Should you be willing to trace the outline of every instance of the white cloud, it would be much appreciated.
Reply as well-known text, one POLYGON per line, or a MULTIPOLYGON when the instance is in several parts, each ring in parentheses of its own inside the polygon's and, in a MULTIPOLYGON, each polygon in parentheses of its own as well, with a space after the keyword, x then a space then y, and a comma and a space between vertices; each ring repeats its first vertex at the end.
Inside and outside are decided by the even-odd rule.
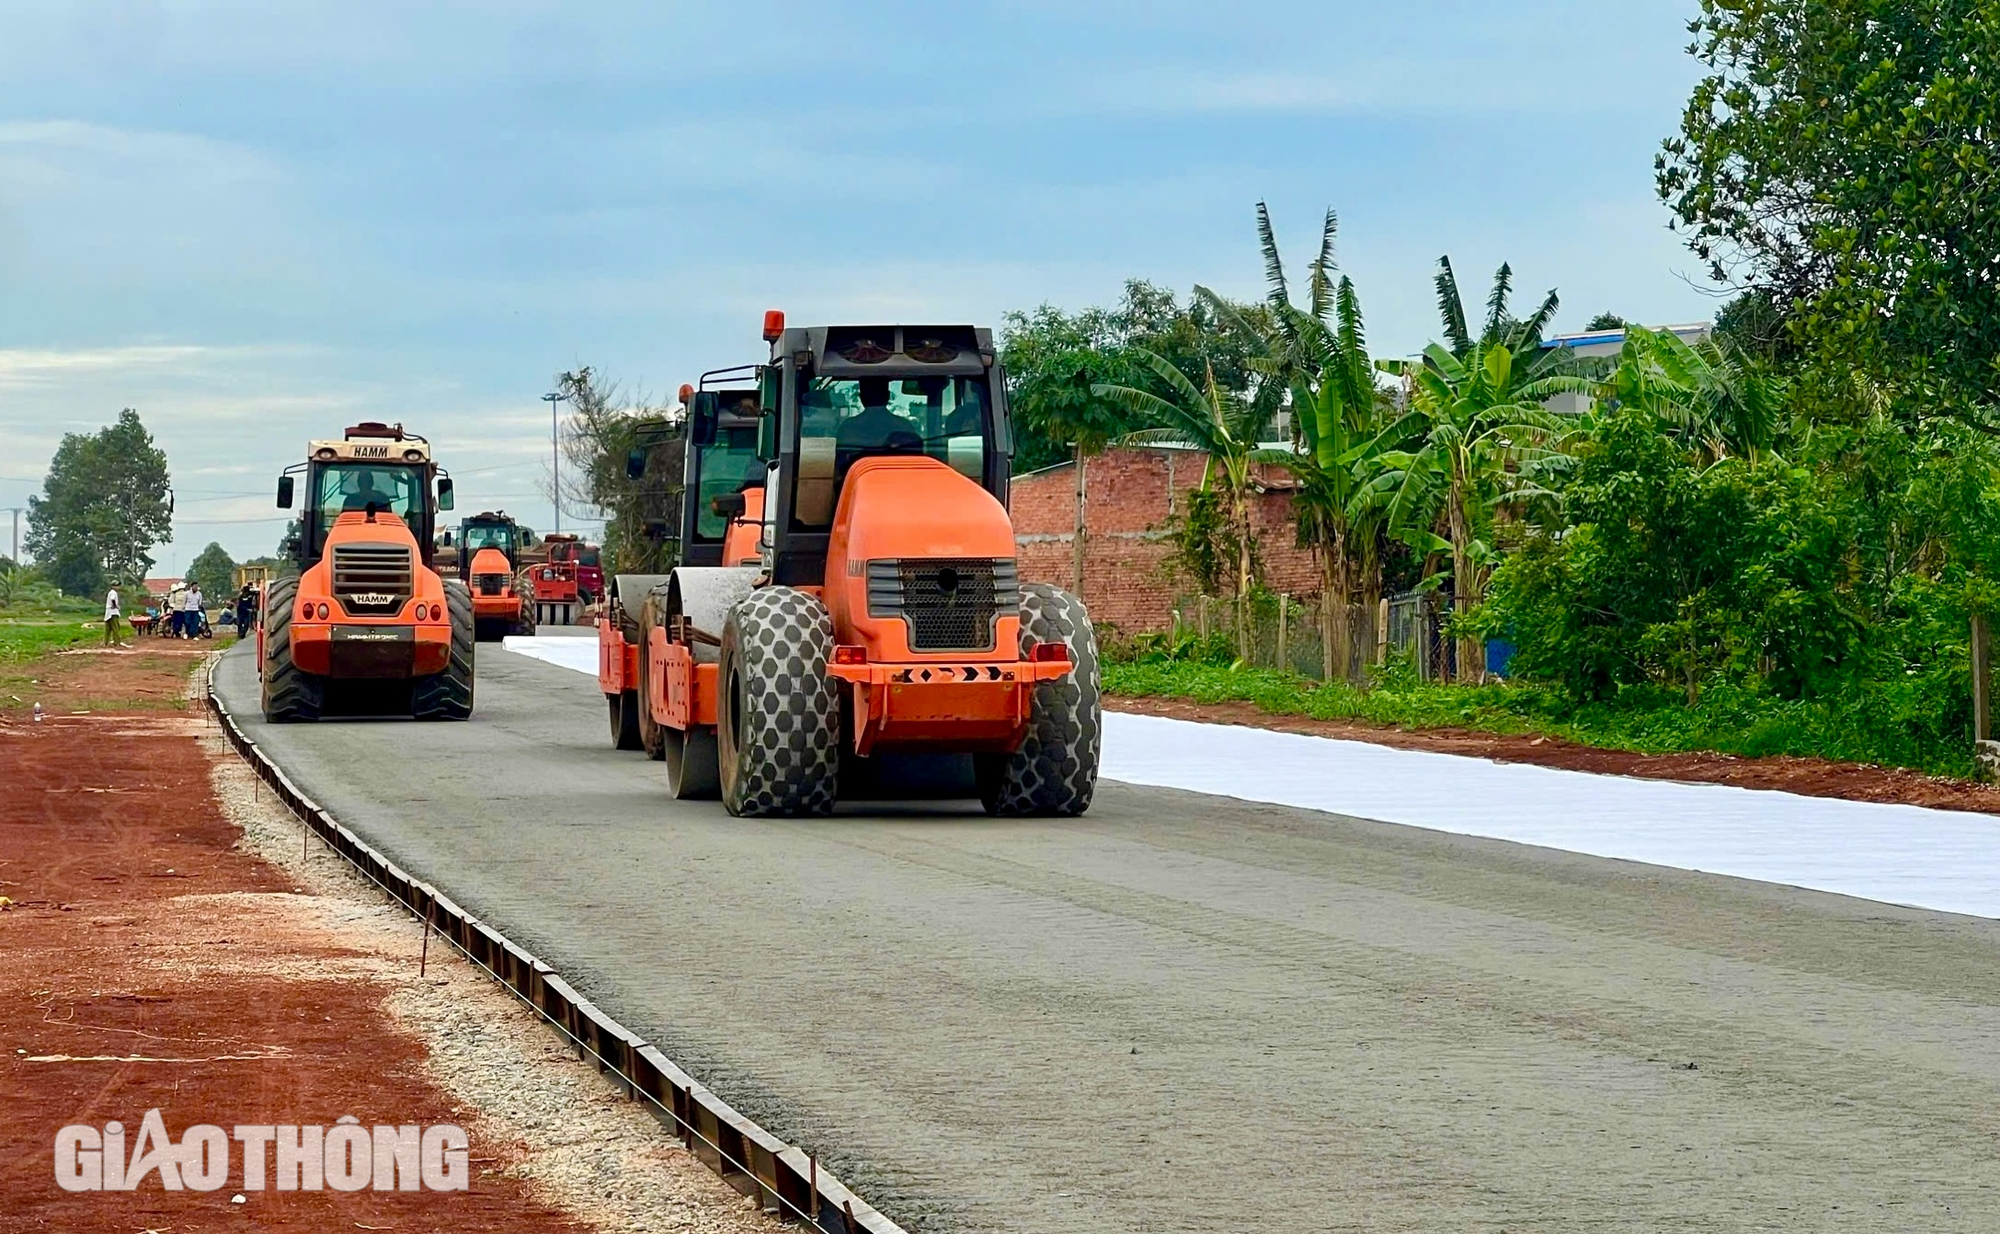
POLYGON ((89 373, 102 374, 118 370, 180 366, 213 353, 211 348, 185 345, 141 345, 71 350, 43 349, 0 349, 0 389, 51 383, 89 373))

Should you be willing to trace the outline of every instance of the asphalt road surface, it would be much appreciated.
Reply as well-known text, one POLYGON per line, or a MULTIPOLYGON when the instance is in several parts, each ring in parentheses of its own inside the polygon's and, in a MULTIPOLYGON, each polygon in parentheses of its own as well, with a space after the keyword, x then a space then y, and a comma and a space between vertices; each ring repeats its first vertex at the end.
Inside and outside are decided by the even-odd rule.
POLYGON ((482 645, 475 716, 469 724, 344 721, 267 729, 257 717, 253 663, 239 648, 216 675, 230 710, 307 791, 373 844, 560 969, 581 991, 775 1133, 819 1152, 849 1183, 912 1231, 1118 1231, 2000 1230, 2000 923, 1195 794, 1106 784, 1083 820, 989 821, 973 805, 849 807, 829 821, 754 822, 666 797, 660 764, 609 749, 602 697, 583 675, 482 645))

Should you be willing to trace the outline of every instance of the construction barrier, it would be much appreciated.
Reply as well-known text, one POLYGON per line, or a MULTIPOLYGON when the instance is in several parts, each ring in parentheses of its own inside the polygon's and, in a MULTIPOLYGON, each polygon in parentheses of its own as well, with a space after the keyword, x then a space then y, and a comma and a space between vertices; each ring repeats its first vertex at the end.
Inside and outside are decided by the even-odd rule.
POLYGON ((907 1234, 819 1166, 814 1156, 777 1138, 729 1106, 659 1051, 594 1006, 547 965, 454 903, 434 886, 410 876, 305 795, 261 748, 243 733, 214 690, 212 657, 203 683, 208 705, 230 744, 310 831, 433 931, 542 1016, 584 1057, 616 1077, 631 1098, 644 1101, 689 1151, 743 1195, 754 1198, 767 1213, 830 1234, 907 1234))

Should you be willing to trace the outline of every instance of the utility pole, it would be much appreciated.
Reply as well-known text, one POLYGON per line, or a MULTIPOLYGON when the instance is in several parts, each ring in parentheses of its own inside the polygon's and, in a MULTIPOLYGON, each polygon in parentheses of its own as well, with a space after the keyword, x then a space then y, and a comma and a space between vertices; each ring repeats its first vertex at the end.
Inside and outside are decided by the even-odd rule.
POLYGON ((554 529, 557 534, 561 532, 558 408, 558 404, 568 397, 556 391, 542 395, 542 400, 548 402, 551 407, 552 439, 552 503, 554 507, 554 529))
POLYGON ((20 515, 25 507, 9 507, 13 517, 12 551, 9 559, 18 566, 20 562, 20 515))

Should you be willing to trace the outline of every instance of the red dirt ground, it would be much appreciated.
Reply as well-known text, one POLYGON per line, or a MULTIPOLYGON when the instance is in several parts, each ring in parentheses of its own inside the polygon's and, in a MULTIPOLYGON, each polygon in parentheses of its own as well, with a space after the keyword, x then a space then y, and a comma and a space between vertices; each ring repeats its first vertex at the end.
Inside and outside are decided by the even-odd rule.
POLYGON ((1596 773, 1791 792, 1802 795, 2000 814, 2000 787, 1928 775, 1910 770, 1787 756, 1748 758, 1712 752, 1646 754, 1589 747, 1553 737, 1493 734, 1459 729, 1411 730, 1266 713, 1247 702, 1204 703, 1162 698, 1121 696, 1104 701, 1109 710, 1360 741, 1387 746, 1596 773))
POLYGON ((318 939, 265 897, 295 890, 282 873, 233 847, 238 837, 211 794, 198 713, 166 710, 68 715, 80 699, 170 697, 182 690, 193 653, 141 654, 60 657, 43 679, 50 722, 32 725, 17 711, 0 718, 0 894, 14 901, 0 919, 0 1229, 203 1232, 242 1229, 538 1232, 579 1227, 530 1196, 521 1181, 492 1174, 514 1159, 514 1146, 485 1142, 474 1125, 470 1192, 241 1192, 240 1147, 233 1145, 230 1182, 218 1192, 165 1191, 152 1175, 135 1192, 66 1194, 53 1181, 53 1138, 63 1124, 123 1121, 131 1148, 146 1109, 157 1106, 176 1137, 191 1124, 323 1124, 353 1113, 365 1125, 458 1122, 452 1098, 423 1077, 421 1043, 391 1026, 380 985, 354 972, 353 957, 318 939))

